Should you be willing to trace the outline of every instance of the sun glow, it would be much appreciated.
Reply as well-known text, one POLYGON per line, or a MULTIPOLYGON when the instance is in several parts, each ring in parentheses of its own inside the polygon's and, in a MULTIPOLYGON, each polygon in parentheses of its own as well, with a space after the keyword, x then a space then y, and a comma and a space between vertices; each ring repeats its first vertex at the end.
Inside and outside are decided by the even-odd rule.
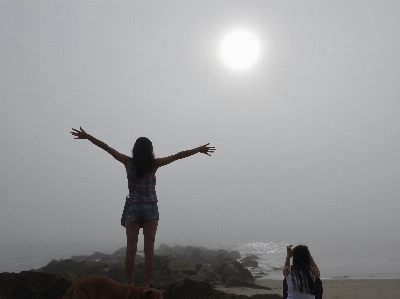
POLYGON ((231 32, 222 40, 220 48, 220 52, 223 60, 228 66, 236 70, 242 70, 247 69, 255 64, 259 56, 260 52, 260 44, 259 40, 256 35, 249 31, 240 29, 231 32))

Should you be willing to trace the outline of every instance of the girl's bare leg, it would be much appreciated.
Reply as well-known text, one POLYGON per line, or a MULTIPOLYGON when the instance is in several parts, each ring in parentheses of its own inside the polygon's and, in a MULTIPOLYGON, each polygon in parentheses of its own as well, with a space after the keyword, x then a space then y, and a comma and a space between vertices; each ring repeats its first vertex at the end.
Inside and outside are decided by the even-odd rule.
POLYGON ((150 287, 151 275, 153 269, 154 263, 154 249, 155 237, 158 225, 158 220, 151 220, 144 222, 143 226, 144 242, 145 265, 145 281, 144 286, 146 287, 150 287))
POLYGON ((127 284, 133 285, 133 278, 135 258, 137 249, 138 236, 140 228, 140 223, 138 222, 130 221, 126 221, 125 223, 127 239, 126 256, 125 260, 125 264, 127 284))

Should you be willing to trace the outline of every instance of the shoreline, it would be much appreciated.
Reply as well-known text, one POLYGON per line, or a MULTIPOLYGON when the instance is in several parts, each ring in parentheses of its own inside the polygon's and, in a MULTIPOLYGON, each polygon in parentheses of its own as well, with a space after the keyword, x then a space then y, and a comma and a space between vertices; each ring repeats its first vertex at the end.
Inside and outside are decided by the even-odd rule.
MULTIPOLYGON (((347 278, 340 278, 336 279, 322 279, 323 289, 323 299, 330 299, 379 299, 383 298, 388 299, 396 299, 400 298, 400 279, 380 278, 357 279, 347 278)), ((216 289, 227 293, 231 293, 239 295, 244 295, 249 296, 257 294, 277 294, 282 296, 282 280, 274 279, 260 279, 256 281, 256 284, 270 288, 272 290, 255 289, 243 287, 230 288, 222 287, 216 287, 216 289)))

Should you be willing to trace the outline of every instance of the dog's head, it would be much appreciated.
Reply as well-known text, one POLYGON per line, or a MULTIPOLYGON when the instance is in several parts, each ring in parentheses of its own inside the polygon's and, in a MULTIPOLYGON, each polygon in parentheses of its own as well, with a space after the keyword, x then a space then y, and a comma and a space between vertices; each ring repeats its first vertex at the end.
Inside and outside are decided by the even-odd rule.
POLYGON ((166 291, 164 290, 158 290, 153 288, 149 288, 142 291, 141 292, 141 299, 164 299, 166 295, 166 291))

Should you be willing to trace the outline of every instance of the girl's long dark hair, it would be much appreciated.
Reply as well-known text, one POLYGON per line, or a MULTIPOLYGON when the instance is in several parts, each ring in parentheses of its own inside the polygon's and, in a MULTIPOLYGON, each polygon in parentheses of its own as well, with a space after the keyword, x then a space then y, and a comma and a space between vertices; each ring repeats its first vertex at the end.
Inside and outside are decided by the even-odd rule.
POLYGON ((310 267, 310 253, 307 246, 303 245, 297 245, 293 250, 293 265, 291 268, 291 275, 296 277, 292 277, 298 279, 293 279, 294 286, 302 293, 307 292, 305 293, 315 294, 315 287, 314 280, 310 272, 311 268, 310 267))
POLYGON ((153 150, 152 142, 148 138, 144 137, 139 137, 136 141, 132 150, 133 164, 136 169, 136 173, 139 178, 143 178, 145 175, 154 171, 155 161, 153 150))

